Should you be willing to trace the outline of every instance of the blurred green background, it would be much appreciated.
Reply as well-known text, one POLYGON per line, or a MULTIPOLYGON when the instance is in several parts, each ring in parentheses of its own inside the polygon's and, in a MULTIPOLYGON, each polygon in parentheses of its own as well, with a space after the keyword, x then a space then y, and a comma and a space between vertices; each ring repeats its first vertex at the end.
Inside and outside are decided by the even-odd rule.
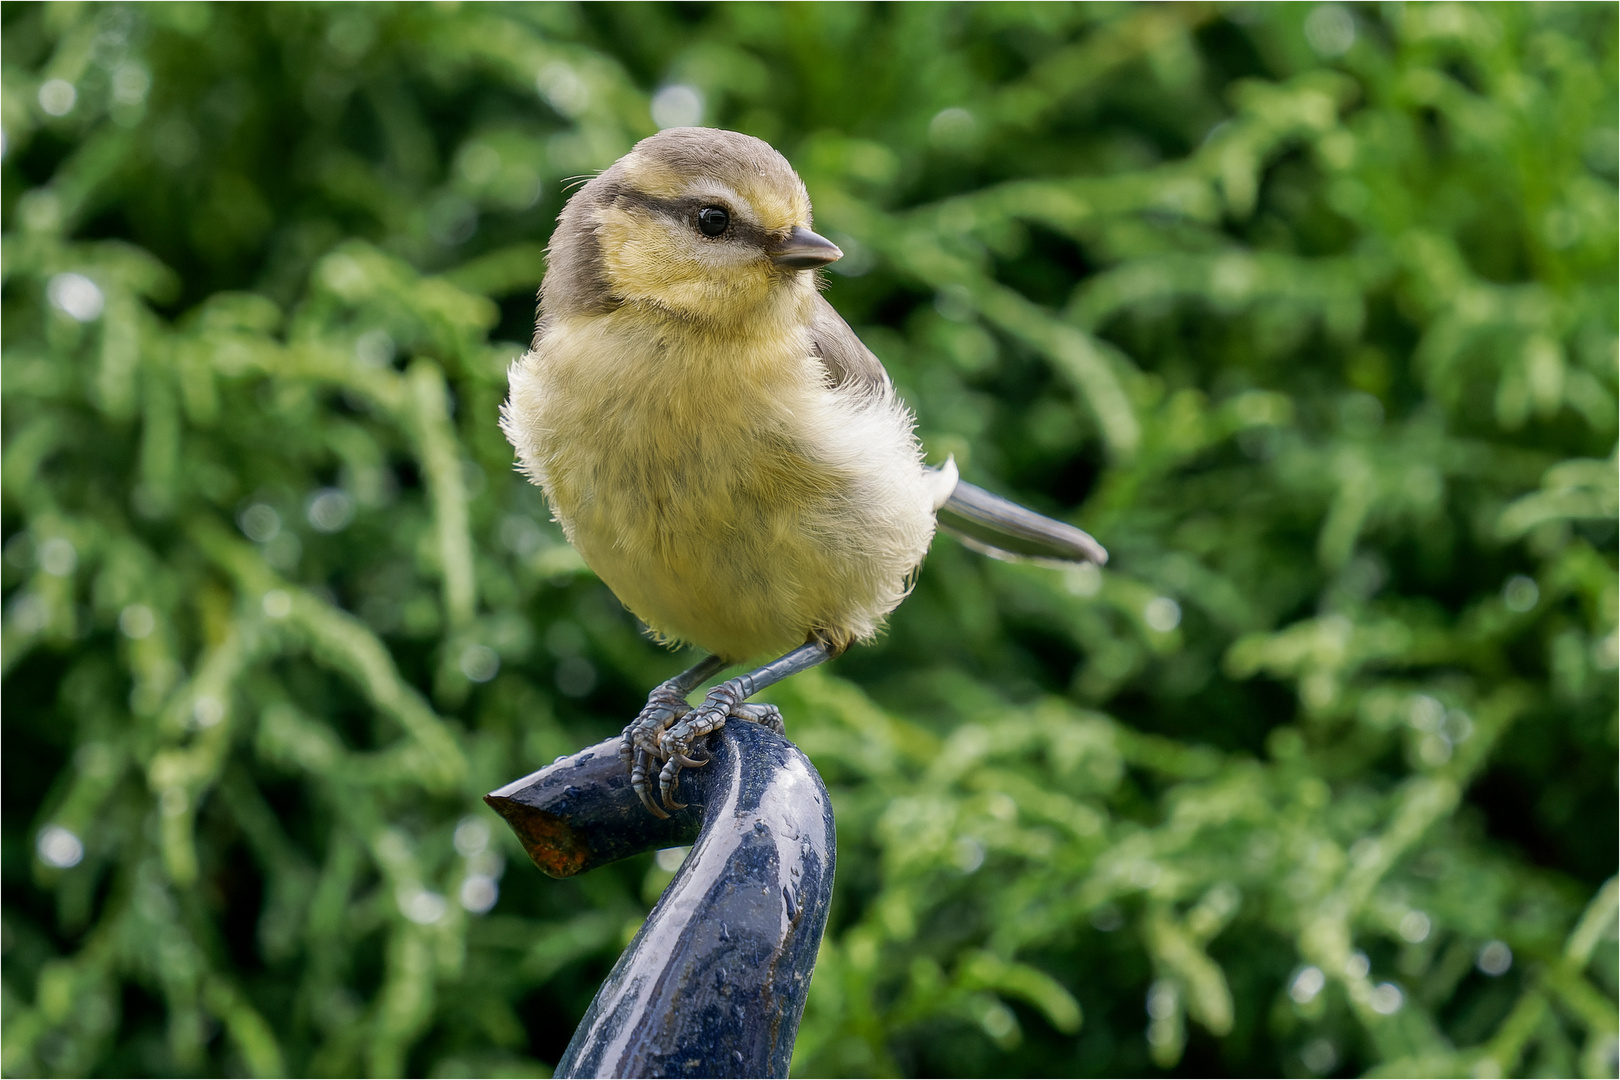
POLYGON ((481 793, 620 729, 652 685, 688 662, 654 646, 563 542, 495 426, 506 368, 528 341, 546 239, 568 188, 662 125, 721 124, 770 139, 806 178, 822 230, 845 248, 827 294, 891 369, 934 461, 953 452, 968 478, 1086 527, 1112 549, 1105 573, 995 564, 942 537, 886 637, 770 694, 832 788, 841 840, 837 895, 793 1064, 798 1075, 1616 1075, 1616 5, 4 4, 3 28, 4 446, 3 1071, 8 1075, 544 1075, 677 860, 646 857, 562 883, 543 878, 479 801, 481 793))

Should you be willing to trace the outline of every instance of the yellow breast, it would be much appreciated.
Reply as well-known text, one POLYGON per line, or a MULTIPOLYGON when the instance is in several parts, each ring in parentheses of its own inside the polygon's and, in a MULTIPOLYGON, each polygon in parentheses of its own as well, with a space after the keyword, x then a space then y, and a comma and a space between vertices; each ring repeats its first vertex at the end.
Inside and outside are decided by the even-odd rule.
POLYGON ((933 529, 928 499, 882 477, 920 475, 920 464, 905 412, 895 404, 876 412, 831 390, 803 330, 721 339, 672 327, 663 319, 623 311, 552 326, 538 349, 514 369, 507 427, 532 473, 540 480, 571 542, 626 606, 663 639, 691 643, 732 660, 784 652, 817 630, 842 644, 869 635, 904 594, 906 575, 921 558, 933 529))

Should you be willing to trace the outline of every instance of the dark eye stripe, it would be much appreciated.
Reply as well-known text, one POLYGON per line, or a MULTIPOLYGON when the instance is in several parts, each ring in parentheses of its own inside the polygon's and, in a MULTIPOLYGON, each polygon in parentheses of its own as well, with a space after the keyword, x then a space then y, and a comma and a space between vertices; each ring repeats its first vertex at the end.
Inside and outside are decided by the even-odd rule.
MULTIPOLYGON (((698 211, 704 208, 717 206, 712 197, 692 197, 673 199, 654 197, 625 186, 618 186, 604 190, 602 204, 617 202, 638 207, 676 222, 687 228, 691 228, 698 211)), ((731 214, 729 240, 749 244, 762 248, 776 237, 766 230, 740 219, 736 214, 731 214)))

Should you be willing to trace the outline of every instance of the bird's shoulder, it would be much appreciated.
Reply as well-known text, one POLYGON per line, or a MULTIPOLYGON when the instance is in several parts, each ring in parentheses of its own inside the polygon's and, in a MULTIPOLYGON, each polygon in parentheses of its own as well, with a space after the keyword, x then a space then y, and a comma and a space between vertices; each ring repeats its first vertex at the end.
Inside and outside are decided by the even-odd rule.
POLYGON ((864 344, 853 330, 825 298, 818 294, 814 298, 810 327, 813 355, 823 364, 834 387, 849 387, 876 393, 884 391, 890 386, 889 378, 879 359, 864 344))

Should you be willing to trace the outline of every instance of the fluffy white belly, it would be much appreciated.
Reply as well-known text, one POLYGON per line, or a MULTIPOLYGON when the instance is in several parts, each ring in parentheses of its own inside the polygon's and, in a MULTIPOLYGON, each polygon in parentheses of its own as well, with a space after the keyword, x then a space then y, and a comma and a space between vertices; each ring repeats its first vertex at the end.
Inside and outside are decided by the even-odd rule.
POLYGON ((732 661, 784 652, 818 633, 837 648, 871 636, 904 595, 934 533, 933 501, 907 411, 893 396, 830 388, 805 339, 771 349, 756 341, 717 342, 612 315, 549 326, 538 348, 513 367, 506 427, 530 475, 540 481, 570 541, 625 605, 664 639, 691 643, 732 661))

